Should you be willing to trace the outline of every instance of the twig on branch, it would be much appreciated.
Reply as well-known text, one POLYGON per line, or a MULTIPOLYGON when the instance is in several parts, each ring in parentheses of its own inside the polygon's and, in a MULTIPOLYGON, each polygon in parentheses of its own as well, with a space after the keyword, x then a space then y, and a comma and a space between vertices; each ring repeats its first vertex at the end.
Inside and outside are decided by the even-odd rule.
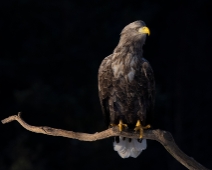
MULTIPOLYGON (((104 131, 95 133, 93 134, 82 133, 70 131, 43 126, 32 126, 26 123, 20 116, 20 112, 19 111, 18 115, 14 115, 2 120, 2 123, 5 124, 15 120, 19 122, 24 128, 32 132, 38 133, 42 133, 48 135, 65 137, 69 138, 76 139, 83 141, 94 141, 103 139, 115 136, 120 136, 130 138, 139 138, 139 133, 133 133, 128 131, 124 131, 120 132, 117 127, 110 128, 104 131)), ((184 166, 191 170, 209 170, 197 162, 191 157, 187 156, 186 154, 182 152, 176 144, 172 136, 169 132, 158 129, 154 130, 145 130, 142 138, 159 141, 171 155, 184 166)))

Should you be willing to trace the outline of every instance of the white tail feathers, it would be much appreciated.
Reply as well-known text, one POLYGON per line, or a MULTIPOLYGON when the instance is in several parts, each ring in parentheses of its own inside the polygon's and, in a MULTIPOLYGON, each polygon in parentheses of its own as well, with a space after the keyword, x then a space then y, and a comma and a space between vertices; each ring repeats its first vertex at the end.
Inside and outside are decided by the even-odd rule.
POLYGON ((142 142, 140 142, 136 139, 131 139, 127 138, 119 137, 119 141, 118 143, 115 139, 113 145, 114 146, 114 150, 118 152, 119 155, 123 158, 133 157, 134 158, 138 157, 142 151, 146 149, 147 146, 146 139, 142 139, 142 142))

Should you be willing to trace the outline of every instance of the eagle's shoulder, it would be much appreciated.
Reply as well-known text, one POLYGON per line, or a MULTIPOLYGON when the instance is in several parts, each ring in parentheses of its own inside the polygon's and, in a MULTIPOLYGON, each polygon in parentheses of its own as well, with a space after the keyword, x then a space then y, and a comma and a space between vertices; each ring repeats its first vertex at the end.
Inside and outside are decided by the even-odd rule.
POLYGON ((100 65, 98 73, 100 73, 104 71, 107 71, 107 68, 108 70, 111 65, 111 62, 113 54, 112 54, 108 56, 103 59, 100 65))

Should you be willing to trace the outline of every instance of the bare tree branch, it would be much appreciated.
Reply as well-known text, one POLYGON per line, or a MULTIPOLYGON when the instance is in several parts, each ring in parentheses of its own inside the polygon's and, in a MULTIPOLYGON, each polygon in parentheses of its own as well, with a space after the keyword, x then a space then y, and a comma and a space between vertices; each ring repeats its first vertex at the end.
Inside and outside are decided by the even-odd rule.
MULTIPOLYGON (((53 128, 49 127, 41 126, 32 126, 26 123, 20 116, 20 112, 19 111, 18 115, 14 115, 2 120, 2 123, 5 124, 15 120, 19 122, 24 128, 32 132, 38 133, 42 133, 48 135, 56 136, 60 136, 69 138, 76 139, 83 141, 94 141, 103 139, 115 136, 119 136, 131 138, 139 138, 139 134, 137 133, 133 133, 128 131, 124 131, 120 132, 117 127, 110 128, 104 131, 93 134, 82 133, 53 128)), ((156 129, 158 130, 145 130, 144 133, 143 138, 153 140, 160 142, 171 155, 184 166, 191 170, 207 170, 207 168, 206 168, 197 162, 191 157, 187 156, 186 154, 182 152, 176 144, 172 136, 169 132, 160 130, 161 129, 156 129)))

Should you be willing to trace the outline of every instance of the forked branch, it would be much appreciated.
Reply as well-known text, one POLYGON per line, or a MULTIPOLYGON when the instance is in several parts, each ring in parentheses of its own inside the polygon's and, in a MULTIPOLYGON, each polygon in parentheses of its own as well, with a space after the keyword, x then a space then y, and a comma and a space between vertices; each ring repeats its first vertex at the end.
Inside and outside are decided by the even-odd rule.
MULTIPOLYGON (((139 134, 137 133, 131 133, 127 131, 124 131, 120 132, 117 127, 114 127, 101 132, 99 132, 92 134, 82 133, 70 131, 43 126, 32 126, 26 123, 20 116, 20 112, 19 111, 18 115, 14 115, 2 120, 2 123, 5 124, 15 120, 19 122, 24 128, 32 132, 38 133, 42 133, 48 135, 65 137, 69 138, 76 139, 83 141, 94 141, 103 139, 115 136, 119 136, 131 138, 139 138, 139 134)), ((191 157, 188 156, 179 149, 170 133, 159 129, 155 129, 157 130, 145 130, 142 138, 159 141, 171 155, 184 166, 191 170, 207 170, 207 168, 206 168, 197 162, 191 157)))

